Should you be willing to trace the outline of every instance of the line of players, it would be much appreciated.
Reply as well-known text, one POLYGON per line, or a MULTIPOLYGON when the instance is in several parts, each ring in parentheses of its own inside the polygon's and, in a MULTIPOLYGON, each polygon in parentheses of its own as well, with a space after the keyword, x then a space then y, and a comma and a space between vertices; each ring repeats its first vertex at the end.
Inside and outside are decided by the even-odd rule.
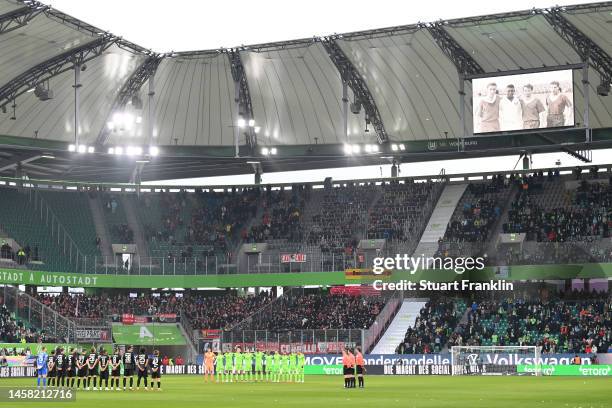
POLYGON ((133 346, 129 346, 122 356, 117 347, 111 356, 102 346, 98 353, 93 346, 89 353, 84 350, 80 352, 72 348, 66 354, 63 347, 58 347, 48 355, 46 347, 42 347, 41 351, 37 356, 37 386, 48 386, 78 388, 98 390, 98 379, 100 389, 120 391, 121 367, 123 364, 123 390, 127 389, 129 379, 129 389, 133 390, 134 375, 137 376, 136 390, 139 390, 141 382, 145 383, 143 388, 148 391, 148 373, 151 372, 151 390, 157 383, 157 389, 161 392, 161 361, 158 350, 153 351, 153 356, 148 355, 145 348, 141 348, 138 354, 134 353, 133 346))
POLYGON ((244 382, 248 381, 261 382, 304 382, 305 357, 303 353, 285 353, 257 351, 253 352, 247 351, 243 352, 238 346, 234 352, 214 353, 210 347, 204 355, 204 375, 205 381, 216 382, 244 382))

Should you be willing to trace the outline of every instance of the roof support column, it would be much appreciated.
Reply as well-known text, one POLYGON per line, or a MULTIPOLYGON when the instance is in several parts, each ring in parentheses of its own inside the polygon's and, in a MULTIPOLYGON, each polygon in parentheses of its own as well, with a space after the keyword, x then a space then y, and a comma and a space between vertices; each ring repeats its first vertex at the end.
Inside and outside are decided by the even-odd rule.
POLYGON ((147 125, 148 127, 147 131, 148 141, 149 146, 156 144, 154 142, 155 134, 154 136, 155 114, 154 100, 155 90, 155 72, 153 72, 149 78, 148 83, 148 103, 148 121, 147 125))
POLYGON ((612 79, 612 57, 589 37, 580 30, 564 16, 560 8, 556 7, 538 11, 553 28, 557 34, 571 46, 582 58, 584 62, 590 63, 593 68, 600 74, 602 86, 606 86, 608 90, 612 79))
POLYGON ((458 146, 458 151, 465 151, 465 138, 469 136, 467 130, 465 114, 465 83, 467 75, 481 74, 485 71, 475 60, 444 28, 441 21, 436 23, 424 24, 420 26, 426 28, 440 49, 456 67, 458 74, 459 101, 461 125, 461 134, 457 136, 458 146))
POLYGON ((33 7, 26 6, 9 12, 0 16, 0 34, 4 34, 24 26, 35 17, 49 8, 49 7, 41 4, 33 7))
POLYGON ((334 37, 321 38, 321 42, 333 63, 339 71, 342 81, 349 86, 355 96, 363 106, 366 114, 366 123, 372 123, 377 135, 378 141, 380 144, 388 142, 389 139, 380 114, 374 99, 365 81, 357 69, 346 55, 334 37))
POLYGON ((236 112, 238 113, 238 118, 236 122, 233 126, 234 130, 234 140, 235 154, 235 158, 239 158, 239 142, 241 126, 242 125, 241 121, 245 121, 241 114, 240 93, 240 85, 239 81, 235 80, 234 83, 234 99, 236 112))
POLYGON ((74 83, 73 87, 74 91, 74 138, 75 148, 79 149, 80 140, 79 123, 79 107, 80 103, 79 96, 79 91, 81 87, 80 79, 81 67, 80 63, 74 64, 74 83))
MULTIPOLYGON (((105 122, 96 139, 96 143, 100 148, 104 145, 112 131, 107 124, 112 120, 114 114, 123 110, 130 100, 137 96, 142 86, 153 77, 164 56, 159 54, 152 54, 129 76, 119 91, 112 106, 105 122)), ((152 102, 152 95, 151 94, 152 84, 150 80, 149 85, 149 102, 152 102)), ((149 115, 153 111, 149 103, 149 115)), ((151 137, 151 133, 146 135, 147 139, 151 137)), ((152 124, 149 124, 150 130, 152 133, 152 124)), ((151 116, 149 116, 149 122, 151 122, 151 116)))
POLYGON ((108 36, 101 36, 94 40, 64 52, 38 64, 19 75, 0 87, 0 107, 5 106, 35 86, 71 69, 76 65, 81 65, 90 60, 104 54, 102 53, 118 40, 117 38, 108 36))
POLYGON ((465 144, 464 142, 467 135, 465 112, 465 78, 463 74, 459 72, 458 76, 459 86, 459 92, 458 90, 460 112, 461 130, 461 134, 458 138, 458 151, 465 151, 465 144))
POLYGON ((344 137, 347 142, 349 141, 348 136, 348 105, 349 101, 348 96, 348 86, 347 82, 343 80, 342 83, 343 86, 342 91, 343 113, 343 135, 344 137))
POLYGON ((254 154, 257 144, 257 136, 255 130, 254 116, 251 98, 247 78, 240 54, 240 49, 228 49, 227 53, 231 66, 231 71, 235 87, 235 99, 237 114, 238 114, 237 123, 234 124, 235 128, 235 156, 239 157, 239 140, 241 128, 244 128, 247 143, 254 154), (244 126, 241 125, 244 120, 244 126))

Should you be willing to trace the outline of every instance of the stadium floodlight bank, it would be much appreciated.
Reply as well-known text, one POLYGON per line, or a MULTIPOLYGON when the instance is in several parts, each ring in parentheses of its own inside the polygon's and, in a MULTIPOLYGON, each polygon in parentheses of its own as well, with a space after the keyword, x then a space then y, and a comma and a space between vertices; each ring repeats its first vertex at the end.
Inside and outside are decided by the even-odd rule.
POLYGON ((534 375, 538 376, 542 375, 542 370, 541 347, 537 346, 451 346, 451 356, 452 376, 463 375, 534 375), (526 372, 518 373, 516 366, 521 363, 524 364, 529 364, 534 368, 526 372))

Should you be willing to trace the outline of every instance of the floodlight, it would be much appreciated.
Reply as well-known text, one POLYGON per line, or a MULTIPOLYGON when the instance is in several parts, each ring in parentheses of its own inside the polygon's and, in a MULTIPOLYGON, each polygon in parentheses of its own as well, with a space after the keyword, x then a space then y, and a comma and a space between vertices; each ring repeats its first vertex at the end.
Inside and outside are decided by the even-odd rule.
POLYGON ((126 152, 128 156, 141 155, 142 153, 142 147, 138 146, 129 146, 126 148, 126 152))

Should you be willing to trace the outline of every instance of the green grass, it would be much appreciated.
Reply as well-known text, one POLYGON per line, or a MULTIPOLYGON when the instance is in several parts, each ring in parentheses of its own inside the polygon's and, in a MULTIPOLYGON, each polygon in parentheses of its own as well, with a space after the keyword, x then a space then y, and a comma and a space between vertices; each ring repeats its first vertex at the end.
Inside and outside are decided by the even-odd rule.
MULTIPOLYGON (((206 384, 201 376, 166 376, 162 378, 162 391, 78 391, 76 403, 62 403, 50 406, 118 408, 123 407, 138 408, 167 407, 171 408, 210 407, 249 407, 303 407, 314 408, 365 407, 438 408, 450 407, 457 408, 521 408, 526 407, 545 408, 612 408, 612 380, 608 378, 550 377, 439 377, 429 376, 407 377, 372 376, 366 378, 366 389, 343 389, 342 377, 320 376, 307 376, 305 384, 256 383, 206 384)), ((0 383, 2 387, 32 386, 36 379, 2 379, 0 383)), ((0 403, 0 407, 10 406, 39 407, 45 403, 0 403)))
POLYGON ((147 345, 145 346, 162 345, 185 345, 186 341, 176 323, 135 324, 133 325, 113 324, 113 336, 115 343, 120 344, 147 345))

